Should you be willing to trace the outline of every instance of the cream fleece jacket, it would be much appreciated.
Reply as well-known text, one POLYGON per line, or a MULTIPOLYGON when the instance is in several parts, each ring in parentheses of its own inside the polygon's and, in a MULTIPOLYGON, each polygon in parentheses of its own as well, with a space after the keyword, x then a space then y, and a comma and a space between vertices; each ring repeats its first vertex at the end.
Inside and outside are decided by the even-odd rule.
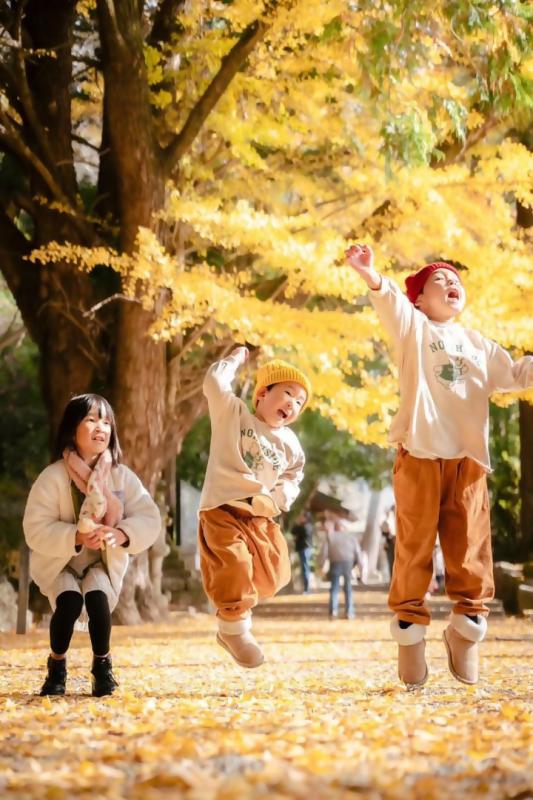
POLYGON ((489 398, 492 393, 527 389, 533 387, 533 356, 526 356, 514 361, 506 350, 477 332, 463 327, 455 322, 437 323, 415 308, 395 283, 384 277, 380 289, 370 291, 369 297, 395 346, 399 372, 400 406, 391 426, 390 442, 399 443, 415 457, 452 459, 468 456, 490 471, 488 443, 489 417, 489 398))
MULTIPOLYGON (((43 594, 47 595, 57 576, 78 552, 75 547, 76 522, 70 487, 70 478, 62 459, 51 464, 43 470, 34 483, 29 494, 23 520, 24 534, 30 550, 30 575, 43 594)), ((109 488, 120 497, 124 504, 124 515, 118 526, 129 538, 129 544, 124 547, 107 548, 107 568, 112 586, 118 597, 128 564, 128 554, 137 554, 150 547, 158 537, 162 525, 158 508, 137 476, 126 465, 119 465, 111 470, 108 481, 109 488)))

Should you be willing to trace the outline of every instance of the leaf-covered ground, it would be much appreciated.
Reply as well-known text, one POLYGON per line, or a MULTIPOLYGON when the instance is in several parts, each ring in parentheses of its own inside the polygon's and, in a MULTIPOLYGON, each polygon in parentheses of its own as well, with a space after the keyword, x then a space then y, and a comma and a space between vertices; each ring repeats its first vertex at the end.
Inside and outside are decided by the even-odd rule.
POLYGON ((258 670, 239 669, 215 643, 211 617, 179 613, 166 625, 113 629, 113 652, 120 689, 114 697, 98 700, 89 695, 90 653, 87 634, 76 633, 70 655, 68 693, 64 698, 40 698, 36 694, 43 679, 48 637, 42 630, 23 637, 1 635, 0 690, 0 797, 5 798, 92 798, 231 800, 299 798, 307 800, 360 798, 364 800, 479 798, 533 798, 533 717, 532 708, 533 624, 524 620, 494 619, 483 647, 482 680, 475 689, 456 683, 448 672, 441 636, 445 621, 433 622, 427 647, 431 678, 422 690, 406 692, 395 677, 395 645, 390 641, 386 616, 330 622, 326 617, 257 618, 255 630, 265 647, 267 662, 258 670))

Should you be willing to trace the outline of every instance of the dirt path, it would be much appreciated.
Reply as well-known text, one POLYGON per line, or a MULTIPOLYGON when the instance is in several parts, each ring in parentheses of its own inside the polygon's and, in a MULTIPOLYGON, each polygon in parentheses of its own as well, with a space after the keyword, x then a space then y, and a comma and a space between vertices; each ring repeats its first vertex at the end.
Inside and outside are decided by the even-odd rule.
POLYGON ((445 622, 437 619, 431 627, 428 643, 429 681, 424 689, 407 693, 395 679, 395 645, 390 641, 386 616, 331 622, 319 615, 257 617, 256 633, 264 644, 267 660, 262 669, 241 671, 214 642, 212 618, 177 614, 170 625, 113 630, 114 660, 121 689, 114 697, 96 701, 89 694, 90 653, 87 634, 76 633, 69 660, 68 694, 63 698, 41 698, 35 695, 42 681, 47 650, 47 632, 32 633, 25 637, 0 635, 0 797, 5 798, 91 798, 242 800, 296 798, 311 800, 415 798, 422 800, 457 798, 533 798, 533 726, 532 721, 533 625, 526 621, 495 618, 483 648, 482 681, 475 689, 456 683, 448 673, 441 636, 445 622))

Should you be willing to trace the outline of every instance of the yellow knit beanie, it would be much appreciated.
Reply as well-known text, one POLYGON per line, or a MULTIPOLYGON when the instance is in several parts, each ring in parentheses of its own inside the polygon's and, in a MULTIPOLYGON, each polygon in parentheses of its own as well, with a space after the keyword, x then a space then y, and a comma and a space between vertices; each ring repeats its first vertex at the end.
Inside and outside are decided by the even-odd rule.
POLYGON ((297 383, 303 386, 306 391, 307 395, 303 408, 309 400, 312 392, 309 379, 300 370, 283 360, 277 358, 266 363, 258 369, 256 377, 256 382, 252 398, 252 404, 254 409, 256 408, 258 392, 264 387, 278 383, 288 381, 297 383))

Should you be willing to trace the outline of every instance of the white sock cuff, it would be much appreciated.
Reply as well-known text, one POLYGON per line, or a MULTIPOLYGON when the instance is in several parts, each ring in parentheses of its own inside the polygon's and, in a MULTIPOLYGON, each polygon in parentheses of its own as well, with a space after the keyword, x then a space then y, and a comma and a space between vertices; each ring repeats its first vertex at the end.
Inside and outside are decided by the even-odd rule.
POLYGON ((220 632, 230 635, 236 635, 244 633, 252 629, 252 617, 250 615, 245 618, 234 620, 228 620, 218 617, 218 628, 220 632))
POLYGON ((478 615, 478 621, 477 623, 464 614, 457 614, 452 612, 450 616, 450 625, 465 639, 472 642, 479 642, 484 639, 487 631, 487 621, 485 617, 478 615))
POLYGON ((390 631, 393 638, 401 645, 408 646, 417 644, 423 640, 426 632, 427 626, 415 623, 413 623, 407 628, 401 628, 399 624, 399 620, 397 616, 394 616, 390 624, 390 631))

